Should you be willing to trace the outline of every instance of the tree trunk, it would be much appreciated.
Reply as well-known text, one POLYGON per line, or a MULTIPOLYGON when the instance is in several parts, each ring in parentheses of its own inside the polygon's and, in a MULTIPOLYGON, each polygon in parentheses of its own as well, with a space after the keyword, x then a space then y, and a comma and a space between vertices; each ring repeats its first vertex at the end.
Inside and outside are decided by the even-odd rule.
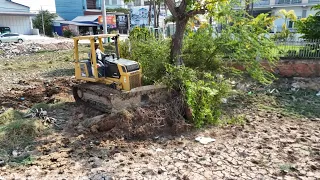
POLYGON ((157 27, 159 27, 160 11, 160 9, 161 3, 162 2, 158 1, 157 15, 157 27))
POLYGON ((171 49, 171 54, 170 52, 171 60, 176 63, 177 66, 183 65, 183 61, 181 57, 183 40, 185 29, 189 18, 185 18, 183 19, 176 19, 176 31, 172 38, 171 49))
POLYGON ((155 0, 153 1, 153 5, 154 19, 154 28, 156 28, 156 24, 157 20, 156 17, 157 19, 157 14, 156 1, 155 0))
POLYGON ((169 16, 168 15, 167 10, 167 6, 164 2, 165 13, 165 17, 169 16))
MULTIPOLYGON (((156 0, 153 1, 153 5, 154 19, 154 28, 157 28, 157 9, 156 4, 157 6, 156 0)), ((157 31, 158 30, 154 29, 154 35, 157 39, 157 31)))
POLYGON ((148 25, 151 26, 151 3, 152 1, 151 0, 149 1, 149 5, 148 18, 148 25))

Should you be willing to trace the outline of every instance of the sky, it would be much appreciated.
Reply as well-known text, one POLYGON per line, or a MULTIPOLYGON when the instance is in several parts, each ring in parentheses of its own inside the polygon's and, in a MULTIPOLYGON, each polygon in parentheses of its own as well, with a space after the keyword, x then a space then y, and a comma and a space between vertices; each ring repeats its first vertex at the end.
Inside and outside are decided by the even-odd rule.
POLYGON ((49 10, 51 12, 56 12, 55 5, 55 0, 11 0, 14 2, 25 5, 30 7, 30 11, 32 12, 36 12, 40 10, 42 5, 42 9, 45 10, 49 10))

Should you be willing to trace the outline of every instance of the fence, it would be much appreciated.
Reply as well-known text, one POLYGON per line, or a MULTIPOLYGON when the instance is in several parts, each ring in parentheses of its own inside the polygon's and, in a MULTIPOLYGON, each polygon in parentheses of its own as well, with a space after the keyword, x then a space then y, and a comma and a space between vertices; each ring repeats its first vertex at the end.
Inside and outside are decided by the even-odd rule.
POLYGON ((307 40, 301 39, 297 39, 299 40, 290 40, 280 41, 276 41, 276 44, 278 48, 277 51, 279 51, 280 57, 283 58, 289 58, 308 59, 319 59, 320 61, 320 39, 307 40))

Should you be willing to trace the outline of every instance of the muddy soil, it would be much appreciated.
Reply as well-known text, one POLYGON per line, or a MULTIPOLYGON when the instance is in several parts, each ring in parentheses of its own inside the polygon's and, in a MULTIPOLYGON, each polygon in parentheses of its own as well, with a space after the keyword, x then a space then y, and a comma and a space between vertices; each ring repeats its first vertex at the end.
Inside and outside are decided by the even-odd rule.
POLYGON ((18 167, 3 167, 0 175, 5 178, 38 179, 101 179, 111 177, 115 179, 277 179, 320 179, 320 173, 320 129, 318 120, 302 119, 295 119, 284 117, 280 114, 256 110, 246 113, 246 122, 244 126, 239 126, 219 128, 215 127, 176 136, 156 136, 144 141, 119 139, 115 140, 99 135, 70 134, 68 129, 58 133, 39 139, 37 149, 32 152, 38 158, 28 166, 18 167), (200 135, 214 137, 217 141, 206 145, 195 142, 194 138, 200 135))
MULTIPOLYGON (((38 103, 63 103, 62 108, 55 108, 47 113, 51 116, 63 120, 62 129, 53 129, 54 133, 38 137, 34 142, 31 148, 25 151, 32 157, 26 165, 15 163, 10 163, 0 167, 0 179, 131 179, 241 179, 320 179, 320 120, 318 115, 309 117, 289 115, 281 110, 262 108, 253 101, 242 100, 235 102, 242 105, 240 109, 232 113, 242 114, 244 122, 240 125, 229 125, 221 127, 209 127, 199 130, 190 130, 186 126, 175 133, 157 132, 164 123, 159 121, 160 128, 154 130, 148 126, 148 118, 143 122, 136 122, 137 110, 114 117, 119 122, 110 129, 104 129, 111 124, 100 125, 94 128, 81 128, 80 125, 87 120, 101 115, 101 113, 85 106, 76 105, 73 100, 70 87, 76 82, 69 76, 58 78, 45 76, 40 69, 31 69, 32 73, 38 76, 37 80, 17 75, 7 77, 5 82, 0 82, 2 86, 11 87, 2 89, 0 95, 0 106, 7 108, 11 107, 22 110, 27 109, 38 103), (213 137, 216 141, 205 145, 195 141, 198 136, 213 137), (133 128, 136 123, 145 128, 141 131, 126 131, 122 128, 133 128)), ((149 117, 155 117, 151 112, 159 112, 159 108, 150 107, 140 109, 140 113, 149 113, 149 117)), ((310 101, 318 102, 315 95, 310 101)), ((320 104, 315 103, 313 108, 319 108, 320 104)), ((265 104, 273 105, 268 100, 265 104)), ((109 120, 113 116, 105 116, 109 120)), ((268 98, 274 97, 271 94, 268 98)))

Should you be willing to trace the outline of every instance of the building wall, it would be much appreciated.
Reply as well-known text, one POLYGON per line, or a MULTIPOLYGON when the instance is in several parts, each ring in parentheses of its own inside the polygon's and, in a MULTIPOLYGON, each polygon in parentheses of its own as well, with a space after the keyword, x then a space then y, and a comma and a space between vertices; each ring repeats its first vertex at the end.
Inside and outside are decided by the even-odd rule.
POLYGON ((0 12, 28 12, 30 11, 29 7, 23 6, 10 2, 6 0, 0 0, 0 12))
POLYGON ((84 9, 86 9, 86 3, 83 2, 86 0, 55 0, 56 8, 56 13, 63 18, 70 21, 76 17, 79 16, 83 16, 84 14, 84 9))
POLYGON ((32 29, 31 25, 31 21, 29 16, 14 16, 0 15, 0 26, 10 27, 11 31, 11 32, 15 33, 24 34, 31 34, 31 29, 32 29))
POLYGON ((127 8, 127 6, 124 2, 124 0, 106 0, 106 8, 111 8, 109 9, 116 8, 127 8))

